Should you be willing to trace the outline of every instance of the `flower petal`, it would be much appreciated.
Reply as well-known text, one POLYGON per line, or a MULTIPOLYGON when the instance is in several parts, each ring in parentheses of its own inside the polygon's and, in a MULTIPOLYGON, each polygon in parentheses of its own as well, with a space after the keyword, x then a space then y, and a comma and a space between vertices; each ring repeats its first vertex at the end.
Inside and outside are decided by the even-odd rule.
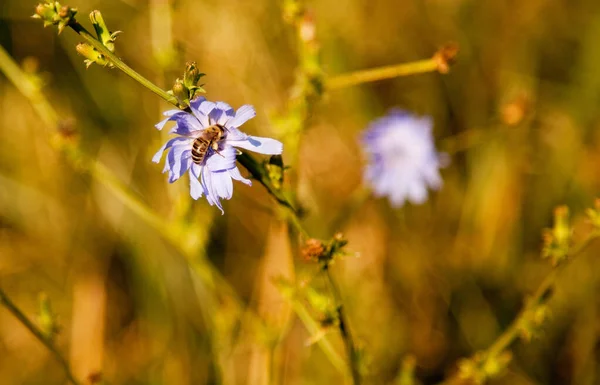
POLYGON ((177 110, 173 109, 175 110, 169 110, 164 112, 163 115, 168 117, 155 125, 155 126, 158 130, 162 130, 162 129, 167 122, 175 119, 180 115, 184 115, 189 114, 186 112, 181 110, 177 110))
POLYGON ((425 186, 422 181, 417 180, 410 185, 408 189, 408 200, 415 204, 421 204, 425 202, 427 198, 427 191, 425 186))
POLYGON ((178 142, 189 141, 189 139, 184 137, 176 137, 168 140, 155 154, 151 160, 155 163, 159 163, 163 153, 166 149, 168 149, 178 142))
POLYGON ((234 168, 227 171, 229 172, 229 173, 232 178, 245 184, 249 186, 253 185, 252 184, 252 181, 248 179, 243 177, 237 167, 234 168))
POLYGON ((201 175, 201 182, 204 187, 206 198, 210 205, 216 205, 221 211, 224 215, 224 211, 220 202, 220 200, 213 183, 213 177, 214 173, 211 172, 207 167, 203 167, 201 175))
POLYGON ((197 169, 201 167, 196 164, 192 164, 190 168, 189 174, 190 180, 190 194, 192 198, 196 200, 200 198, 205 192, 204 188, 201 183, 198 179, 201 171, 197 169))
POLYGON ((232 179, 228 171, 222 171, 218 172, 211 172, 213 185, 215 191, 218 198, 229 199, 232 197, 233 190, 233 186, 232 179))
POLYGON ((236 157, 236 149, 230 146, 226 145, 223 149, 217 153, 212 152, 206 161, 206 165, 209 170, 213 172, 228 170, 235 167, 236 157))
POLYGON ((228 122, 228 126, 233 127, 239 127, 247 121, 252 118, 256 116, 256 113, 254 107, 250 105, 243 105, 235 112, 235 117, 228 122))
POLYGON ((178 179, 188 170, 192 162, 191 157, 191 151, 188 146, 174 146, 169 155, 173 154, 174 161, 170 170, 169 181, 171 183, 175 182, 178 179))
POLYGON ((222 126, 226 126, 229 120, 235 116, 235 112, 231 106, 226 103, 222 102, 217 102, 215 108, 211 111, 209 115, 213 123, 218 124, 222 126))
POLYGON ((283 149, 283 144, 275 139, 260 137, 252 136, 248 136, 246 140, 231 140, 227 139, 227 144, 233 146, 242 148, 263 154, 272 155, 277 155, 282 153, 283 149))
POLYGON ((203 127, 208 127, 210 124, 208 115, 216 105, 212 102, 207 101, 205 97, 201 96, 201 97, 196 98, 190 102, 190 108, 192 112, 200 122, 203 127))
POLYGON ((201 125, 199 120, 192 114, 185 112, 186 113, 176 115, 170 118, 171 120, 175 121, 176 124, 170 132, 173 133, 184 136, 187 136, 196 131, 202 130, 205 127, 201 125))

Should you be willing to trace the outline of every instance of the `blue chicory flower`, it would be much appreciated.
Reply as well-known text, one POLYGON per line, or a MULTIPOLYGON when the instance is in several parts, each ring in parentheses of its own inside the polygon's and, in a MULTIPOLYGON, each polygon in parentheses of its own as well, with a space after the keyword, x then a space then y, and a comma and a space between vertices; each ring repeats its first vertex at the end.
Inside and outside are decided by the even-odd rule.
POLYGON ((180 110, 170 110, 163 113, 167 118, 157 124, 156 128, 161 130, 167 122, 172 121, 176 124, 170 132, 178 136, 168 140, 153 157, 153 162, 159 163, 165 150, 169 150, 167 155, 163 172, 168 172, 170 183, 176 182, 185 172, 189 172, 190 180, 190 195, 195 199, 205 196, 210 205, 215 205, 223 212, 220 199, 230 199, 233 192, 232 178, 250 186, 252 181, 243 177, 236 165, 236 147, 270 155, 281 154, 283 149, 282 143, 273 139, 246 135, 237 128, 256 115, 254 108, 247 104, 235 111, 227 104, 223 102, 211 102, 200 96, 190 102, 191 113, 180 110), (224 128, 222 137, 218 142, 218 150, 209 149, 201 164, 195 163, 192 158, 192 147, 195 140, 201 135, 203 130, 210 126, 217 124, 224 128))
POLYGON ((406 200, 416 204, 423 203, 427 198, 427 187, 434 189, 440 188, 442 184, 439 168, 444 167, 447 162, 447 155, 437 153, 434 145, 432 133, 432 120, 428 117, 418 117, 399 110, 393 110, 387 115, 371 123, 362 137, 363 144, 368 156, 368 163, 364 171, 364 180, 372 187, 375 197, 387 196, 394 207, 401 207, 406 200))

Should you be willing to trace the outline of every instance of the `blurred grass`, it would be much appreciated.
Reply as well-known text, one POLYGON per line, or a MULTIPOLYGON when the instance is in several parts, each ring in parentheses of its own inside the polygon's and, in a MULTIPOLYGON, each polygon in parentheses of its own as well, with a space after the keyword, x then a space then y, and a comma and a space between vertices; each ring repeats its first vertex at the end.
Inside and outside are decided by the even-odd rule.
MULTIPOLYGON (((331 222, 345 209, 360 183, 362 161, 357 136, 367 123, 395 105, 435 117, 435 135, 442 149, 453 153, 452 163, 443 173, 445 186, 423 206, 408 206, 393 212, 384 200, 368 201, 342 226, 359 258, 348 258, 335 267, 354 332, 369 355, 369 383, 391 383, 408 353, 416 357, 416 374, 425 384, 441 380, 458 358, 487 347, 517 314, 524 296, 532 292, 550 269, 539 257, 541 229, 550 225, 553 206, 567 203, 576 215, 577 233, 586 226, 579 218, 600 189, 599 99, 600 95, 597 38, 600 27, 600 3, 591 0, 507 2, 446 1, 370 2, 309 2, 315 18, 325 73, 331 74, 428 58, 445 41, 458 41, 462 52, 449 75, 428 74, 377 82, 328 93, 310 118, 295 167, 299 197, 308 210, 307 225, 314 235, 329 237, 331 222)), ((3 76, 0 80, 0 284, 28 314, 36 314, 38 292, 47 292, 64 328, 56 343, 71 354, 73 369, 82 378, 100 369, 109 384, 167 384, 228 383, 294 383, 338 383, 342 378, 316 345, 304 346, 310 336, 294 316, 284 322, 287 311, 265 277, 265 267, 292 257, 272 208, 272 200, 259 185, 249 188, 238 184, 221 217, 203 201, 191 202, 185 181, 168 185, 158 166, 148 162, 165 137, 152 128, 167 105, 122 74, 92 66, 88 71, 75 51, 76 35, 65 32, 60 36, 30 19, 35 4, 6 0, 0 6, 0 43, 19 63, 38 63, 47 95, 62 122, 72 120, 81 135, 83 149, 110 170, 168 224, 185 223, 185 229, 175 229, 195 256, 212 261, 250 309, 279 313, 270 329, 281 338, 278 348, 270 352, 272 337, 237 319, 239 314, 224 295, 214 305, 215 314, 206 319, 207 294, 178 251, 98 183, 75 171, 48 145, 48 128, 28 102, 3 76)), ((270 119, 284 108, 296 66, 295 33, 282 21, 280 2, 190 1, 129 1, 77 2, 82 23, 89 11, 100 8, 109 27, 126 32, 116 41, 120 58, 166 89, 188 60, 196 60, 206 76, 208 97, 239 106, 250 102, 259 113, 247 126, 248 132, 280 138, 270 119)), ((495 382, 501 384, 597 384, 600 378, 598 264, 593 248, 561 276, 549 320, 539 340, 518 346, 507 376, 495 382)), ((63 383, 61 368, 10 314, 0 310, 0 378, 6 384, 63 383)), ((311 268, 295 260, 298 281, 311 274, 311 268)), ((332 333, 328 334, 337 350, 343 352, 342 342, 332 333)))

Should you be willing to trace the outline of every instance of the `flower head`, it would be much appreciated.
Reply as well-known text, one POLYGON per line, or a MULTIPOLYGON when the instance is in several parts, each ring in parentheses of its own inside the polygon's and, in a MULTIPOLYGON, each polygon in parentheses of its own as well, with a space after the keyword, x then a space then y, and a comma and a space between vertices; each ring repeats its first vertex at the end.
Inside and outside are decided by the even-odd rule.
POLYGON ((153 162, 159 163, 164 151, 168 150, 163 172, 168 172, 170 184, 174 182, 188 171, 190 176, 190 193, 193 199, 198 199, 204 195, 209 203, 216 206, 223 212, 220 199, 230 199, 233 192, 232 178, 250 186, 252 182, 241 175, 236 165, 236 147, 271 155, 282 154, 283 144, 273 139, 247 135, 238 129, 241 125, 256 115, 254 108, 247 104, 235 111, 225 102, 209 102, 203 96, 190 101, 190 112, 179 110, 169 110, 163 114, 168 117, 157 124, 156 128, 161 130, 167 122, 172 121, 176 124, 170 132, 176 135, 165 143, 153 157, 153 162), (222 133, 217 136, 206 135, 209 131, 222 133), (204 153, 199 152, 200 144, 204 144, 204 153), (205 131, 210 126, 211 130, 205 131))
POLYGON ((405 200, 418 204, 424 202, 427 198, 427 187, 434 189, 441 187, 442 181, 439 172, 439 168, 444 166, 446 155, 437 153, 433 142, 432 131, 432 120, 427 117, 417 117, 401 111, 395 110, 386 116, 372 122, 362 137, 363 144, 366 150, 369 160, 364 172, 364 179, 373 189, 376 196, 388 196, 393 206, 399 207, 403 205, 405 200))

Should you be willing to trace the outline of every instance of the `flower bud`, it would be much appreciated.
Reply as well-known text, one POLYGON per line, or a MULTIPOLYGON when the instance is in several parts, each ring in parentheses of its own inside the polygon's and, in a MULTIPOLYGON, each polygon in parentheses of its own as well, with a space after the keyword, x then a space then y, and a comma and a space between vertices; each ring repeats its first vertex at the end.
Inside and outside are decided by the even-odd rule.
POLYGON ((552 229, 546 229, 543 233, 543 239, 544 245, 542 251, 542 257, 550 259, 553 266, 557 265, 566 259, 568 254, 570 245, 572 230, 569 223, 569 211, 567 206, 558 206, 554 212, 554 225, 552 229))
POLYGON ((76 46, 76 51, 81 55, 85 57, 84 63, 88 69, 91 64, 95 63, 102 66, 107 66, 112 68, 113 66, 104 56, 93 47, 86 43, 81 43, 76 46))
POLYGON ((305 261, 309 262, 313 261, 315 262, 321 259, 325 252, 325 245, 321 241, 317 239, 312 238, 307 240, 304 246, 301 251, 302 256, 305 261))
POLYGON ((596 199, 594 203, 594 208, 587 208, 586 213, 590 222, 594 227, 596 231, 600 230, 600 199, 596 199))
POLYGON ((53 4, 41 4, 41 3, 36 6, 35 13, 32 17, 35 18, 40 19, 44 21, 44 26, 50 25, 54 23, 54 20, 57 13, 55 8, 53 4))
POLYGON ((450 67, 454 62, 459 50, 458 44, 452 42, 443 46, 434 54, 433 59, 437 65, 438 72, 445 74, 449 72, 450 67))
POLYGON ((72 22, 77 12, 77 8, 71 8, 67 6, 62 6, 58 12, 58 15, 57 13, 59 19, 58 24, 58 33, 60 34, 64 29, 64 28, 72 22))
POLYGON ((105 47, 111 52, 114 52, 114 43, 116 39, 117 35, 121 33, 121 31, 117 31, 110 33, 105 23, 101 14, 99 10, 95 10, 90 13, 90 19, 93 25, 99 40, 100 40, 105 47))
POLYGON ((314 18, 311 14, 305 12, 305 15, 300 19, 299 24, 298 32, 300 40, 306 43, 310 43, 315 41, 316 37, 316 28, 314 18))
POLYGON ((268 173, 269 178, 272 184, 275 189, 279 190, 283 187, 284 173, 284 168, 283 161, 281 155, 274 155, 269 158, 269 161, 264 165, 268 173))
POLYGON ((190 88, 196 86, 199 80, 204 74, 199 71, 197 67, 195 62, 187 62, 183 77, 183 82, 186 87, 190 88))
POLYGON ((67 6, 61 6, 59 2, 48 1, 42 5, 41 3, 36 6, 36 12, 33 16, 33 18, 41 19, 44 23, 44 27, 51 25, 58 25, 58 33, 60 34, 64 28, 72 22, 77 12, 76 8, 71 8, 67 6))
POLYGON ((39 297, 39 301, 38 322, 43 333, 46 338, 52 341, 55 337, 60 331, 60 326, 57 321, 57 315, 53 312, 50 299, 45 293, 40 293, 39 297))
POLYGON ((172 93, 176 98, 177 99, 180 106, 185 107, 189 106, 189 104, 190 98, 188 89, 180 79, 177 79, 171 91, 172 93))

